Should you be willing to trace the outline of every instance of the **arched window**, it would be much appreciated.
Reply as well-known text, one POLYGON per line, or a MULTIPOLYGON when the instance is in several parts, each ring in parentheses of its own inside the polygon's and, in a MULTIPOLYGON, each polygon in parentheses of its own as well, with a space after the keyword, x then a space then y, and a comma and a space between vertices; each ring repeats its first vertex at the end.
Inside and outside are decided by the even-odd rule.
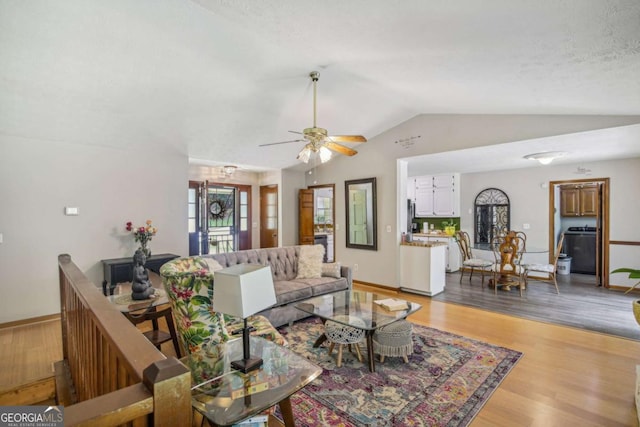
POLYGON ((502 191, 495 188, 489 188, 480 192, 476 197, 474 207, 475 212, 474 217, 474 243, 491 243, 494 236, 507 232, 510 228, 510 206, 508 196, 502 191))

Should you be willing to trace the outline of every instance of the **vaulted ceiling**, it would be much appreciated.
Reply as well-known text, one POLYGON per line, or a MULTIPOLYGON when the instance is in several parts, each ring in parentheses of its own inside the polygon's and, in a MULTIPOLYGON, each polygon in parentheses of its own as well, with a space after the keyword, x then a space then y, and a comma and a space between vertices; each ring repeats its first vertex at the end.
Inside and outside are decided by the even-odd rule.
POLYGON ((0 3, 0 135, 65 143, 177 150, 195 161, 235 164, 255 171, 294 166, 303 143, 294 143, 263 147, 258 145, 297 138, 289 130, 299 131, 312 125, 312 93, 308 73, 319 70, 317 121, 332 134, 360 134, 370 138, 417 115, 427 113, 640 115, 640 3, 636 0, 544 0, 534 1, 490 0, 353 0, 349 1, 269 0, 129 0, 111 1, 67 0, 63 1, 5 1, 0 3))

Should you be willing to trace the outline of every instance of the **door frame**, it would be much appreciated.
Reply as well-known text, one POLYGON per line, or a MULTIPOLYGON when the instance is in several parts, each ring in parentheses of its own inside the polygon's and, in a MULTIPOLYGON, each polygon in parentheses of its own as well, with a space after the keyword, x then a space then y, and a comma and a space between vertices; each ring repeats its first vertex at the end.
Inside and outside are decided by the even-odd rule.
POLYGON ((592 183, 597 183, 602 185, 602 190, 599 196, 599 201, 598 214, 596 218, 596 223, 599 230, 599 241, 596 248, 596 258, 601 253, 600 260, 596 259, 596 280, 599 272, 600 277, 598 285, 606 288, 610 288, 609 278, 610 228, 610 178, 584 178, 582 179, 550 181, 549 184, 549 249, 550 257, 555 255, 555 210, 557 201, 555 197, 555 189, 561 185, 569 184, 592 183))

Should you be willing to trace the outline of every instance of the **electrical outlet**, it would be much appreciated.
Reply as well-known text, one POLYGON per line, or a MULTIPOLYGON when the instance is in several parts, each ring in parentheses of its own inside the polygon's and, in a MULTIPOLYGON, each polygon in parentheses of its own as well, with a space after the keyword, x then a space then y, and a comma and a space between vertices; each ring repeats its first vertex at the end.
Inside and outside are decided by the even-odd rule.
POLYGON ((358 265, 357 263, 353 265, 353 269, 355 271, 353 272, 358 271, 358 265))

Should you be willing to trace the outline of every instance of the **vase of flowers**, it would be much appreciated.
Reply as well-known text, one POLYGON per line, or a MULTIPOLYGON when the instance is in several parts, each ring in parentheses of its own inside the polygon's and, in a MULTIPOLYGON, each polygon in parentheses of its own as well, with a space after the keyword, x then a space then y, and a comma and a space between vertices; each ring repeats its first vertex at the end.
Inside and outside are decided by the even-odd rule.
POLYGON ((152 237, 156 234, 157 230, 152 224, 152 220, 147 220, 145 226, 133 227, 132 222, 126 222, 126 230, 134 235, 135 241, 140 243, 139 249, 144 253, 147 258, 151 256, 151 252, 148 247, 148 243, 152 240, 152 237))

